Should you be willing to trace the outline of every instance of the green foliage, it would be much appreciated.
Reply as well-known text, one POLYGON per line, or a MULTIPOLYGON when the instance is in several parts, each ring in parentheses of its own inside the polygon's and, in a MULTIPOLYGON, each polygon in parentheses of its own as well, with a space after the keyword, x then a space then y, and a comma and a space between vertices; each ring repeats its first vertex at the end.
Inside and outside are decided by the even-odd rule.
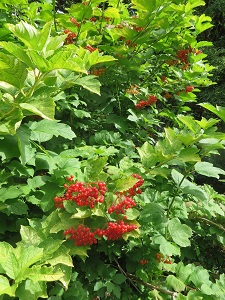
POLYGON ((1 2, 0 55, 0 227, 0 299, 67 299, 120 299, 124 300, 159 299, 222 299, 225 291, 224 268, 225 223, 224 218, 224 194, 220 194, 213 182, 223 185, 225 172, 222 165, 216 166, 210 161, 213 156, 220 156, 220 151, 224 150, 225 136, 220 124, 225 120, 224 107, 219 103, 209 103, 207 98, 200 104, 197 95, 201 90, 213 84, 210 78, 214 69, 207 61, 207 55, 201 51, 212 43, 197 38, 212 27, 211 18, 206 14, 196 14, 196 9, 204 4, 203 0, 171 1, 157 0, 125 1, 109 0, 75 1, 75 3, 55 1, 5 1, 1 2), (211 118, 202 117, 196 113, 196 104, 213 114, 211 118))

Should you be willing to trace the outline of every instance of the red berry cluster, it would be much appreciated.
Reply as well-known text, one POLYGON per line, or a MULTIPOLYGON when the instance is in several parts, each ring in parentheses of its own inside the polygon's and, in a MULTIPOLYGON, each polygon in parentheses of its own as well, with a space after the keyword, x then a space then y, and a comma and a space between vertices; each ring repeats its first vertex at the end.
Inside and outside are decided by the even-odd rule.
MULTIPOLYGON (((69 185, 65 184, 64 187, 67 191, 61 196, 57 196, 54 198, 55 206, 58 208, 64 208, 63 201, 69 201, 67 200, 73 201, 79 206, 88 206, 92 209, 94 208, 96 203, 102 203, 104 200, 104 195, 106 191, 106 184, 103 182, 89 183, 77 182, 79 181, 76 182, 69 185)), ((73 177, 68 177, 67 179, 68 181, 72 181, 73 177)))
POLYGON ((150 95, 147 100, 142 100, 134 106, 138 109, 138 110, 152 105, 156 103, 157 101, 157 100, 156 96, 152 95, 150 95))
POLYGON ((108 240, 116 240, 122 238, 123 234, 134 230, 138 228, 139 227, 133 224, 131 225, 127 224, 122 220, 115 222, 108 222, 107 224, 107 228, 105 229, 97 229, 94 233, 100 237, 102 236, 106 236, 108 240))
POLYGON ((72 240, 76 241, 75 242, 74 244, 77 246, 83 246, 95 244, 97 243, 97 238, 96 240, 95 235, 88 226, 80 225, 76 228, 78 229, 69 229, 64 231, 64 235, 70 235, 69 239, 72 240))
POLYGON ((141 176, 137 174, 133 174, 132 176, 137 179, 138 179, 138 180, 127 192, 129 196, 135 196, 137 194, 141 194, 142 192, 143 191, 139 188, 143 185, 144 181, 141 176))
POLYGON ((148 260, 144 259, 142 259, 139 261, 141 265, 144 265, 148 263, 148 260))
POLYGON ((131 175, 135 178, 139 179, 138 180, 131 188, 123 192, 121 192, 117 193, 118 199, 117 197, 117 202, 118 203, 114 204, 108 208, 108 213, 110 214, 114 212, 117 214, 124 214, 126 210, 135 206, 137 206, 136 205, 135 201, 130 197, 132 197, 138 194, 141 194, 142 192, 143 191, 139 188, 143 185, 144 181, 141 176, 137 174, 136 174, 131 175))
POLYGON ((72 44, 74 42, 74 38, 76 38, 77 34, 75 32, 71 32, 69 29, 65 29, 64 32, 66 35, 67 33, 67 36, 65 40, 65 44, 72 44))
POLYGON ((79 28, 80 26, 80 25, 75 18, 71 17, 70 19, 71 23, 72 23, 79 28))
POLYGON ((113 204, 113 205, 109 207, 108 212, 110 214, 114 212, 117 214, 124 214, 126 210, 135 206, 136 206, 136 205, 135 201, 131 198, 127 196, 124 196, 122 201, 121 201, 117 204, 113 204))
POLYGON ((171 262, 169 255, 166 259, 165 256, 163 254, 159 253, 156 254, 156 260, 157 258, 158 262, 162 262, 168 264, 172 264, 172 260, 171 262))
POLYGON ((186 90, 185 88, 186 93, 191 92, 194 90, 194 86, 186 86, 186 90))
POLYGON ((98 49, 93 47, 89 45, 85 46, 84 49, 85 49, 92 53, 93 52, 96 50, 98 50, 98 49))
POLYGON ((97 243, 96 235, 98 237, 106 236, 108 240, 116 240, 122 238, 123 234, 129 232, 138 228, 137 226, 133 224, 131 225, 127 224, 122 220, 121 220, 117 222, 108 222, 107 224, 107 228, 105 229, 96 229, 95 231, 91 231, 89 227, 84 225, 80 225, 75 229, 70 228, 70 229, 64 231, 64 235, 69 235, 69 240, 74 240, 76 246, 85 246, 95 244, 97 243))

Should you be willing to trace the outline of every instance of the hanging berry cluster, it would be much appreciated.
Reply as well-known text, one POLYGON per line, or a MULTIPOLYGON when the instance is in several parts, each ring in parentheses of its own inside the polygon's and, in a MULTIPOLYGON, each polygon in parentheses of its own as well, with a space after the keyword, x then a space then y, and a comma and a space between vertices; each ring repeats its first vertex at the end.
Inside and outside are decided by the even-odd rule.
POLYGON ((121 192, 117 193, 117 202, 108 208, 108 213, 110 214, 114 212, 117 214, 123 214, 127 211, 126 210, 135 206, 136 206, 134 199, 130 198, 138 194, 141 194, 142 192, 143 191, 139 188, 143 185, 144 181, 140 175, 135 174, 131 175, 138 180, 131 188, 123 192, 121 192))
MULTIPOLYGON (((89 207, 93 209, 97 203, 102 203, 104 200, 104 195, 106 191, 106 184, 103 182, 86 183, 80 182, 76 182, 69 185, 65 184, 64 187, 67 191, 61 196, 57 196, 54 198, 55 206, 58 208, 64 208, 63 201, 73 201, 79 206, 85 206, 89 207)), ((71 181, 71 177, 68 177, 66 180, 71 181)))
POLYGON ((87 226, 83 225, 80 225, 75 229, 70 228, 70 229, 64 231, 64 235, 68 236, 69 234, 69 240, 74 240, 74 244, 77 246, 83 246, 92 245, 97 243, 97 241, 96 237, 100 238, 104 236, 109 240, 114 241, 118 239, 122 238, 123 234, 129 232, 138 228, 136 225, 132 224, 127 224, 122 220, 115 222, 108 222, 106 226, 108 227, 105 229, 97 229, 93 231, 87 226))
MULTIPOLYGON (((115 212, 115 221, 109 221, 101 228, 90 228, 83 223, 78 225, 77 228, 70 228, 64 231, 64 235, 70 240, 74 240, 75 246, 84 246, 96 244, 99 239, 103 237, 110 241, 114 241, 122 238, 125 233, 132 231, 138 228, 136 224, 126 221, 126 215, 125 217, 126 210, 137 205, 132 197, 143 192, 140 189, 144 182, 140 175, 133 174, 133 177, 137 179, 137 182, 129 189, 125 191, 116 193, 117 197, 116 203, 109 207, 106 213, 111 214, 115 212)), ((106 190, 106 184, 103 182, 92 182, 87 183, 75 181, 73 176, 70 176, 65 179, 71 183, 64 184, 65 192, 63 195, 54 197, 55 207, 64 209, 63 201, 73 201, 79 206, 86 207, 90 209, 94 209, 96 204, 101 205, 104 201, 106 190)))
POLYGON ((152 105, 156 103, 157 101, 157 100, 156 96, 152 95, 150 95, 147 100, 142 100, 138 103, 135 105, 136 109, 140 110, 140 109, 151 106, 152 105))
POLYGON ((166 264, 172 264, 172 262, 169 256, 166 258, 165 257, 163 254, 159 253, 156 254, 156 260, 157 258, 158 262, 162 262, 166 264))

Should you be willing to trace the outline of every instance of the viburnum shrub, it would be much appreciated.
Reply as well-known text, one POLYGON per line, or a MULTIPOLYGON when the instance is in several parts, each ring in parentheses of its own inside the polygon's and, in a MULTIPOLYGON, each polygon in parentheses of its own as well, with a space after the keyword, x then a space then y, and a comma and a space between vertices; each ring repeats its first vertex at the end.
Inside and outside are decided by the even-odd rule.
POLYGON ((70 1, 54 1, 3 0, 0 4, 0 206, 0 298, 4 300, 11 299, 88 300, 117 299, 121 300, 184 299, 220 300, 224 298, 225 288, 224 240, 225 224, 224 170, 222 162, 214 165, 212 159, 221 159, 224 150, 225 134, 217 129, 224 127, 218 122, 225 121, 225 108, 216 104, 200 103, 197 96, 199 91, 213 84, 211 73, 213 67, 208 64, 204 48, 212 44, 197 37, 212 26, 211 19, 198 11, 198 7, 205 5, 203 0, 106 0, 70 1), (206 110, 210 111, 217 118, 207 118, 206 110))

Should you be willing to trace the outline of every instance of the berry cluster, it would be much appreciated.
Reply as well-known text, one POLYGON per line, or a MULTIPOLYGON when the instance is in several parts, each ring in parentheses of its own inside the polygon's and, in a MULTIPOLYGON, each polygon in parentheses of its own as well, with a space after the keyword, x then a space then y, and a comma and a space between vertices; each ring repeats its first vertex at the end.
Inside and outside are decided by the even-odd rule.
POLYGON ((159 253, 156 254, 156 260, 157 258, 158 262, 162 262, 166 264, 172 264, 172 260, 171 262, 169 255, 166 259, 165 256, 163 254, 159 253))
POLYGON ((139 227, 133 224, 131 225, 127 224, 122 220, 119 221, 115 222, 108 222, 107 224, 107 228, 105 229, 96 229, 95 234, 100 237, 104 236, 107 237, 108 240, 116 240, 122 238, 123 234, 134 230, 138 228, 139 227))
POLYGON ((186 93, 191 92, 194 90, 194 86, 186 86, 186 90, 185 88, 186 93))
POLYGON ((75 18, 71 17, 70 19, 71 23, 72 23, 79 28, 80 26, 80 25, 75 18))
MULTIPOLYGON (((69 201, 67 200, 73 201, 79 206, 88 206, 92 209, 94 208, 96 203, 102 203, 104 200, 104 195, 106 191, 106 185, 104 182, 90 183, 77 182, 79 181, 76 182, 69 185, 65 184, 64 187, 67 191, 61 196, 57 196, 54 198, 55 206, 58 208, 64 208, 63 201, 69 201)), ((67 179, 68 181, 72 181, 73 177, 68 177, 67 179)))
POLYGON ((83 246, 95 244, 97 243, 97 238, 96 240, 95 235, 88 226, 80 225, 76 228, 78 229, 69 229, 64 231, 64 235, 70 235, 69 240, 74 240, 75 242, 74 244, 77 246, 83 246))
POLYGON ((142 259, 139 261, 141 265, 144 265, 148 263, 148 260, 144 259, 142 259))
POLYGON ((71 32, 69 29, 65 29, 64 32, 66 35, 67 33, 67 36, 65 40, 65 44, 71 44, 73 43, 75 38, 76 38, 77 34, 75 32, 71 32))
POLYGON ((129 89, 126 89, 126 92, 130 94, 136 95, 140 93, 138 90, 138 86, 135 84, 136 85, 131 85, 129 89))
POLYGON ((127 196, 124 196, 123 200, 118 203, 119 204, 114 204, 108 208, 108 213, 110 214, 114 212, 117 214, 124 214, 126 210, 135 206, 136 206, 136 205, 135 201, 131 198, 127 196))
POLYGON ((84 49, 85 49, 92 53, 93 52, 99 49, 93 47, 89 45, 85 46, 84 49))
POLYGON ((138 110, 142 108, 144 108, 152 105, 156 103, 157 101, 157 100, 156 96, 152 95, 150 95, 147 100, 142 100, 134 106, 138 109, 138 110))
POLYGON ((138 179, 138 180, 127 192, 129 196, 135 196, 137 194, 141 194, 142 192, 143 191, 139 188, 143 185, 144 181, 141 176, 137 174, 133 174, 132 176, 137 179, 138 179))
POLYGON ((109 240, 116 240, 122 238, 123 234, 129 232, 138 228, 137 226, 133 224, 131 225, 127 224, 122 220, 121 220, 117 222, 108 222, 107 224, 107 228, 105 229, 96 229, 95 231, 91 231, 91 229, 87 226, 83 225, 79 225, 75 230, 71 228, 64 231, 64 235, 69 235, 69 240, 75 240, 74 244, 77 246, 84 246, 96 244, 97 242, 96 236, 99 237, 105 236, 109 240))
POLYGON ((117 197, 117 202, 118 203, 114 204, 108 208, 108 213, 110 214, 114 212, 117 214, 125 214, 126 210, 135 206, 137 206, 136 205, 135 201, 130 197, 132 197, 138 194, 141 194, 142 192, 143 191, 139 188, 143 185, 144 181, 141 176, 137 174, 133 174, 132 176, 138 180, 131 188, 123 192, 121 192, 117 193, 118 199, 117 197))
POLYGON ((91 72, 91 74, 97 76, 101 76, 104 72, 105 74, 105 70, 107 69, 103 68, 95 68, 97 69, 93 69, 91 72))

